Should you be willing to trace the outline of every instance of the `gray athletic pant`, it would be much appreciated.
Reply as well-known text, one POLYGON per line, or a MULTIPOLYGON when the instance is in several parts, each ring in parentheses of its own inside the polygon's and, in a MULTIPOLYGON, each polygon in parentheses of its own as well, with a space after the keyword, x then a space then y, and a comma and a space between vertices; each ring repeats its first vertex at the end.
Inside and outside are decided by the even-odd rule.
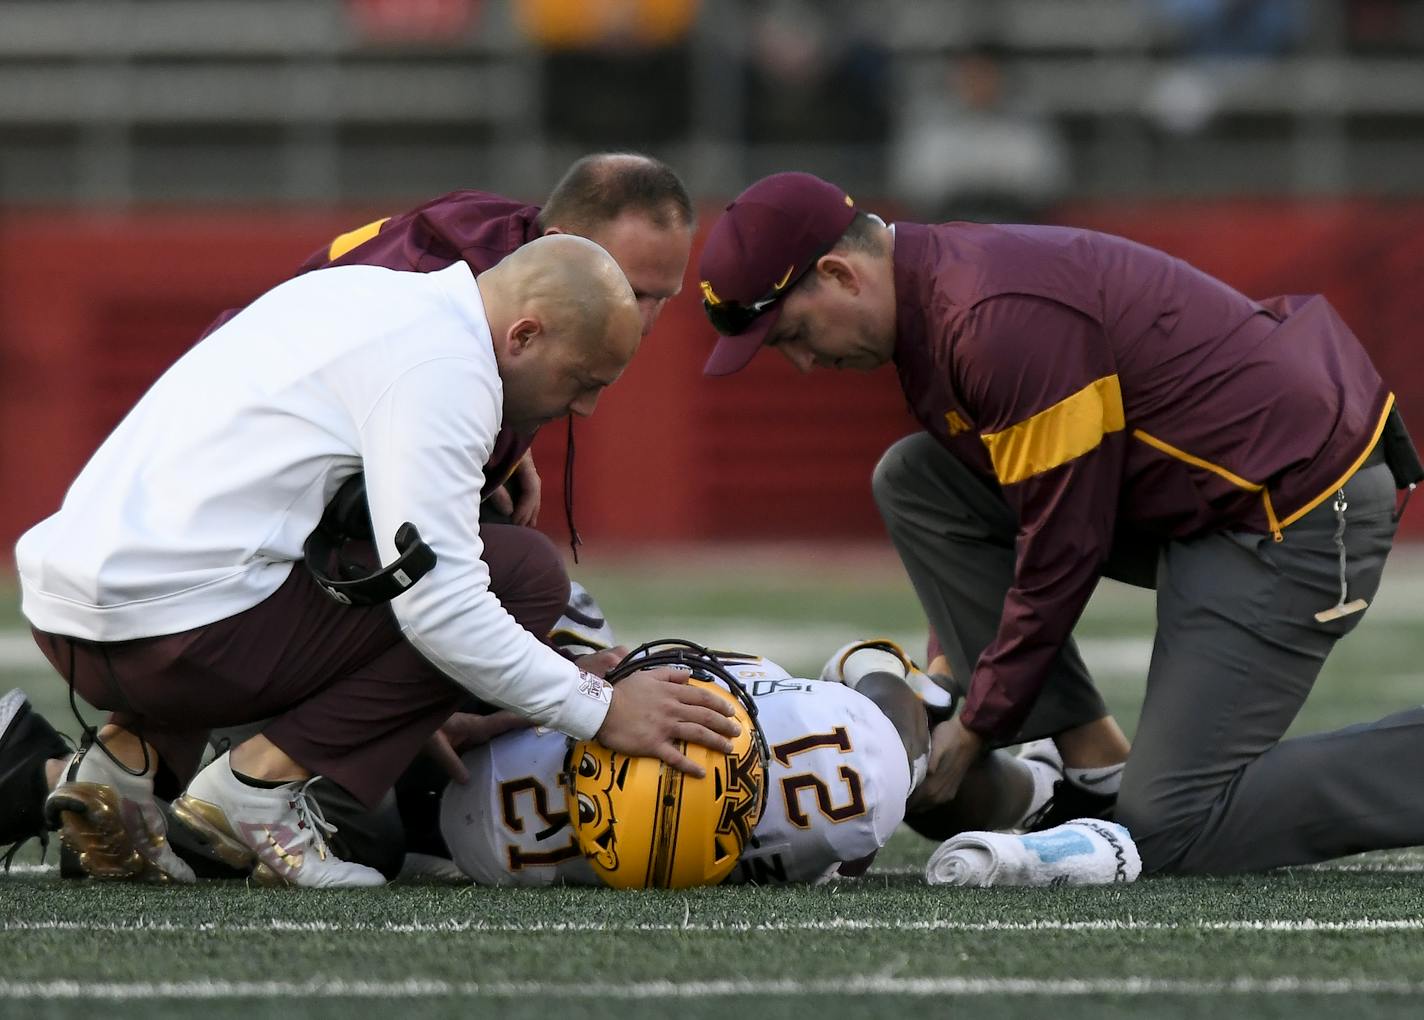
MULTIPOLYGON (((1147 872, 1225 873, 1312 862, 1366 850, 1424 843, 1424 710, 1417 707, 1371 724, 1282 741, 1335 641, 1358 623, 1362 613, 1321 625, 1313 614, 1336 603, 1340 589, 1334 499, 1329 499, 1286 530, 1279 544, 1268 535, 1228 532, 1163 543, 1120 541, 1103 573, 1157 590, 1157 631, 1142 711, 1116 814, 1136 840, 1147 872)), ((996 488, 975 475, 925 433, 892 445, 876 468, 872 487, 886 525, 955 675, 966 678, 993 637, 1014 569, 1015 516, 996 488)), ((1345 484, 1348 597, 1373 600, 1393 537, 1395 491, 1387 466, 1373 463, 1345 484)), ((1056 733, 1106 714, 1075 647, 1069 642, 1015 742, 1056 733)))

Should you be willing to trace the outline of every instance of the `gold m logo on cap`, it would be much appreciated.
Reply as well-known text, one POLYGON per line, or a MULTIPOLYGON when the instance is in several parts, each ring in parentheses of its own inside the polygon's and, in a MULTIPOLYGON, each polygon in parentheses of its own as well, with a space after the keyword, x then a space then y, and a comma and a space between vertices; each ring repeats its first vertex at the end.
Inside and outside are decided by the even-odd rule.
POLYGON ((700 283, 701 292, 707 304, 714 306, 721 304, 721 300, 715 293, 709 281, 703 279, 700 283))

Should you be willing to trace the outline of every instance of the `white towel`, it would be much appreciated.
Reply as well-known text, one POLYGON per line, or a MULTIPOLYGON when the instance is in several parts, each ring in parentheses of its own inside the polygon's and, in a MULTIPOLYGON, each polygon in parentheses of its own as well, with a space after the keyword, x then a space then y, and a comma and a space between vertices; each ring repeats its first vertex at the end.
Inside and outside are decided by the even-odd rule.
POLYGON ((932 853, 926 868, 927 883, 979 887, 1002 885, 1039 887, 1065 885, 1091 885, 1133 882, 1141 873, 1141 858, 1125 827, 1115 823, 1089 818, 1074 820, 1037 833, 1023 834, 981 831, 962 833, 946 841, 932 853))

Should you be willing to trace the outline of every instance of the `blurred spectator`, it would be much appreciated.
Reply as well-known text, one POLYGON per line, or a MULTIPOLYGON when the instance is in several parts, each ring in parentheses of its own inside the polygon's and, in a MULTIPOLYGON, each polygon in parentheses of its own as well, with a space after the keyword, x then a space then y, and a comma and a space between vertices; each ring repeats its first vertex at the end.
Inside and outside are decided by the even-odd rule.
POLYGON ((883 144, 889 136, 888 91, 889 57, 881 37, 881 18, 874 5, 852 0, 828 0, 814 3, 803 0, 772 0, 757 7, 748 24, 746 118, 748 141, 782 144, 825 143, 883 144))
POLYGON ((517 0, 516 13, 521 29, 544 50, 543 121, 552 138, 586 148, 650 148, 683 135, 690 105, 688 34, 698 12, 699 0, 517 0))
POLYGON ((911 205, 916 217, 928 221, 1031 222, 1037 220, 1068 186, 1069 170, 1066 143, 1052 120, 1011 98, 1002 61, 994 50, 982 48, 958 56, 947 71, 936 73, 925 88, 911 88, 899 120, 891 177, 898 196, 911 205))
POLYGON ((1216 114, 1221 90, 1243 73, 1250 73, 1249 68, 1222 66, 1221 61, 1278 56, 1291 50, 1307 36, 1308 15, 1306 0, 1151 0, 1152 15, 1158 26, 1158 34, 1168 52, 1188 59, 1162 73, 1145 98, 1147 110, 1168 132, 1185 135, 1203 130, 1216 114))
POLYGON ((1163 37, 1171 50, 1193 56, 1263 56, 1283 53, 1295 46, 1305 35, 1307 10, 1304 0, 1152 0, 1155 16, 1162 26, 1163 37))

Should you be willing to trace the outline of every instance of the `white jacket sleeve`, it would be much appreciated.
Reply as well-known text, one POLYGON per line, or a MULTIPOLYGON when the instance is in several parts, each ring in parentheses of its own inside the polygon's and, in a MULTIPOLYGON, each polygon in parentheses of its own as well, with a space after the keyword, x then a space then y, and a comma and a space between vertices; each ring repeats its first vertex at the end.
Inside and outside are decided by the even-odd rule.
POLYGON ((432 663, 477 696, 581 739, 593 736, 602 724, 611 697, 602 680, 584 673, 521 627, 491 591, 478 524, 484 465, 491 452, 501 416, 502 392, 490 358, 439 357, 406 370, 380 393, 360 427, 366 485, 376 543, 383 564, 395 559, 394 533, 407 521, 414 524, 438 557, 434 569, 390 604, 407 639, 432 663))

